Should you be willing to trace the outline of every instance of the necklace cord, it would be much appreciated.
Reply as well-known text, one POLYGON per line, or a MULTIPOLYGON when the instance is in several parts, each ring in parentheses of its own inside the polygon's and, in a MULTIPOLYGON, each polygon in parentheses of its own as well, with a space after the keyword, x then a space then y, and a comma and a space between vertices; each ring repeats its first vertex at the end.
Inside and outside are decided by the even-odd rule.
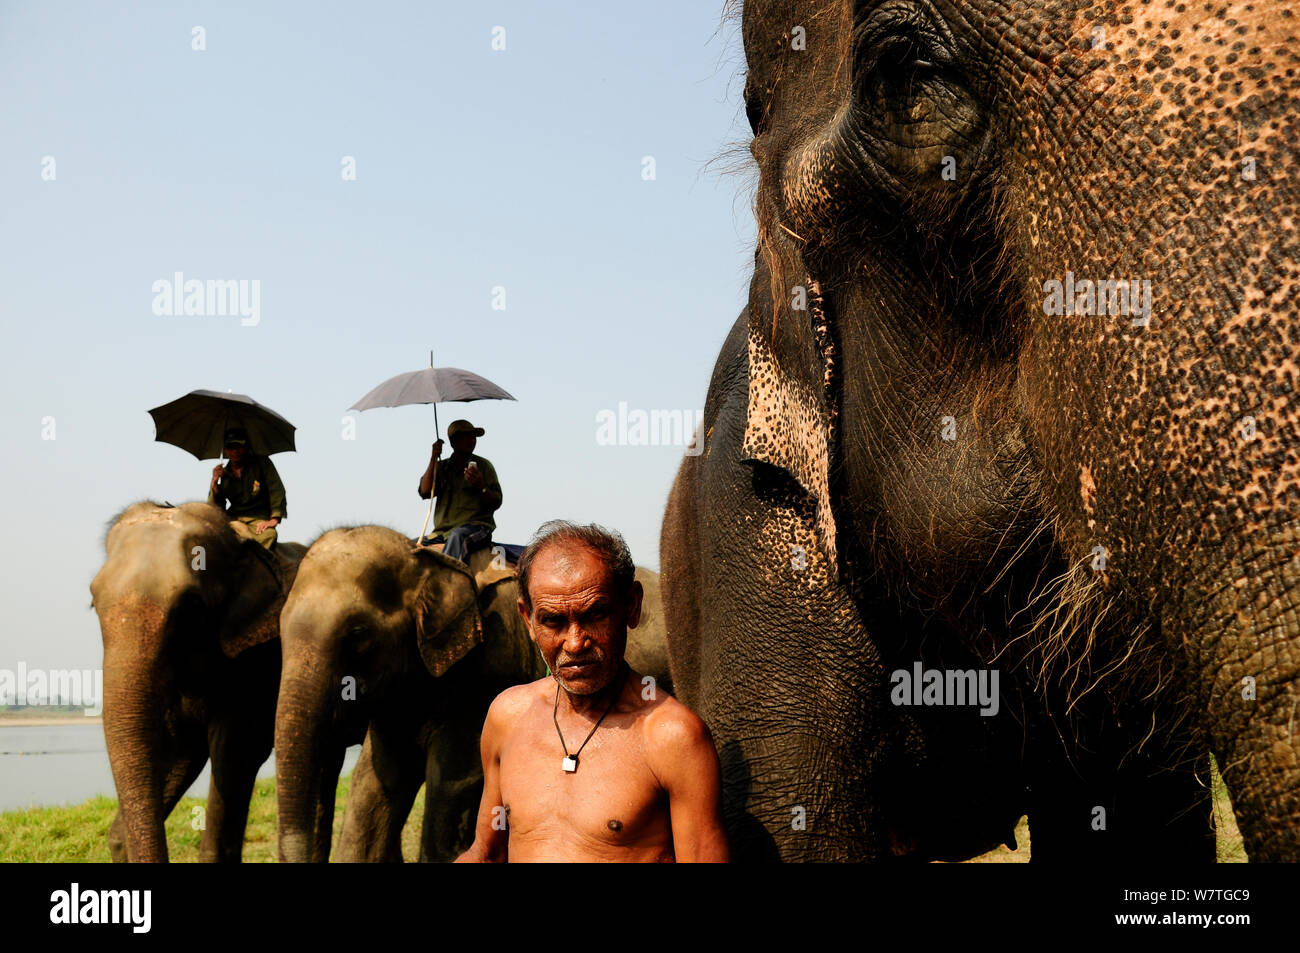
POLYGON ((553 720, 566 757, 571 757, 576 759, 586 745, 594 735, 596 731, 617 702, 621 696, 626 680, 628 668, 624 661, 622 677, 618 691, 614 695, 609 705, 593 727, 591 731, 578 749, 570 755, 558 722, 558 703, 561 685, 557 677, 557 688, 553 716, 553 720))

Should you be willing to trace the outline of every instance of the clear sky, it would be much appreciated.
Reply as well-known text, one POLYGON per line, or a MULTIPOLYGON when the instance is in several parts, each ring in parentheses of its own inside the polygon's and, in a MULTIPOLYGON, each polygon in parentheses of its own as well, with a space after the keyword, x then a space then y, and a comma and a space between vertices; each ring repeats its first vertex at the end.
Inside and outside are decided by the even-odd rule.
POLYGON ((415 490, 433 439, 433 408, 376 409, 355 416, 355 439, 345 439, 347 408, 384 378, 434 362, 481 372, 519 400, 441 405, 440 425, 464 415, 488 431, 477 451, 494 462, 505 490, 496 539, 523 543, 546 518, 593 520, 622 530, 638 563, 657 568, 660 517, 683 447, 601 445, 596 436, 600 411, 700 410, 717 350, 744 301, 754 237, 748 170, 721 156, 746 139, 740 38, 717 0, 483 2, 465 3, 178 2, 133 4, 0 2, 0 315, 3 321, 0 494, 10 543, 0 553, 0 667, 98 667, 103 654, 87 586, 101 563, 104 523, 125 504, 144 497, 175 502, 204 498, 212 464, 157 442, 148 409, 198 387, 247 393, 298 425, 297 451, 274 458, 287 487, 289 515, 280 538, 307 542, 329 526, 379 522, 415 535, 425 514, 415 490), (189 278, 260 282, 258 323, 240 317, 155 315, 153 284, 178 272, 189 278), (504 288, 505 310, 493 309, 494 288, 504 288), (355 181, 343 177, 346 156, 355 159, 355 181))

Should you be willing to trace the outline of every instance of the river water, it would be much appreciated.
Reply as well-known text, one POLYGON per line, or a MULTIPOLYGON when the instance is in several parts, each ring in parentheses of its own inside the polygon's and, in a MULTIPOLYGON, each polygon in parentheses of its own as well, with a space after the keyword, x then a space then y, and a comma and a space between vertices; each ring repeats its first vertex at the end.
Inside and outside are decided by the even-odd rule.
MULTIPOLYGON (((41 726, 0 724, 0 811, 20 810, 32 807, 79 803, 97 795, 116 796, 101 723, 95 722, 87 725, 72 724, 41 726)), ((207 798, 210 767, 206 768, 187 793, 191 796, 207 798)), ((343 769, 344 774, 350 773, 361 750, 359 745, 348 749, 343 769)), ((258 778, 274 777, 274 755, 259 770, 258 778)))

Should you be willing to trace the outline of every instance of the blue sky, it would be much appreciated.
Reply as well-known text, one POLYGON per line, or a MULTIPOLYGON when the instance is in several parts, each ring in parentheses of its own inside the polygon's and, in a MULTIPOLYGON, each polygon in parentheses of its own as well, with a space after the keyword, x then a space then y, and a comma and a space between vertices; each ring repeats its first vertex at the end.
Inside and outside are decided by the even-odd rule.
POLYGON ((441 426, 462 415, 488 430, 477 451, 494 461, 506 494, 496 538, 521 543, 546 518, 594 520, 621 529, 639 563, 657 568, 659 521, 682 447, 601 445, 595 436, 601 410, 700 410, 717 350, 744 301, 754 238, 749 174, 721 174, 738 162, 717 159, 746 139, 740 39, 717 3, 683 0, 646 3, 557 2, 343 3, 0 4, 0 308, 4 329, 1 434, 8 449, 0 479, 11 543, 0 556, 0 666, 98 667, 102 652, 87 587, 101 561, 104 521, 131 500, 202 498, 212 465, 154 440, 148 409, 198 387, 248 393, 298 425, 298 453, 276 456, 290 505, 280 538, 307 542, 332 525, 379 522, 415 535, 425 513, 415 489, 434 435, 431 407, 373 410, 355 416, 355 440, 344 440, 346 408, 383 378, 434 362, 476 370, 512 392, 519 401, 441 405, 441 426), (186 278, 259 281, 260 322, 246 327, 238 316, 156 316, 153 283, 181 271, 186 278), (492 50, 493 28, 504 27, 505 50, 492 50), (355 158, 356 180, 341 175, 344 156, 355 158), (505 288, 505 310, 492 309, 496 287, 505 288), (643 178, 644 156, 654 157, 654 180, 643 178))

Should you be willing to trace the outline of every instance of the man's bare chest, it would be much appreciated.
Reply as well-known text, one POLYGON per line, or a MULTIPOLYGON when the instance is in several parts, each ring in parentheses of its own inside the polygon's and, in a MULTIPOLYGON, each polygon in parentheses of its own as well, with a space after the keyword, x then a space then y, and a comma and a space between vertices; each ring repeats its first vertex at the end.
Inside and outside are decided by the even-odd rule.
MULTIPOLYGON (((597 845, 632 845, 659 839, 669 831, 666 796, 647 761, 639 723, 632 717, 604 722, 578 754, 576 770, 565 771, 565 751, 548 712, 545 720, 530 717, 514 731, 500 753, 500 788, 511 834, 525 837, 555 834, 579 839, 597 845)), ((564 741, 571 756, 583 743, 583 733, 579 729, 564 741)))

